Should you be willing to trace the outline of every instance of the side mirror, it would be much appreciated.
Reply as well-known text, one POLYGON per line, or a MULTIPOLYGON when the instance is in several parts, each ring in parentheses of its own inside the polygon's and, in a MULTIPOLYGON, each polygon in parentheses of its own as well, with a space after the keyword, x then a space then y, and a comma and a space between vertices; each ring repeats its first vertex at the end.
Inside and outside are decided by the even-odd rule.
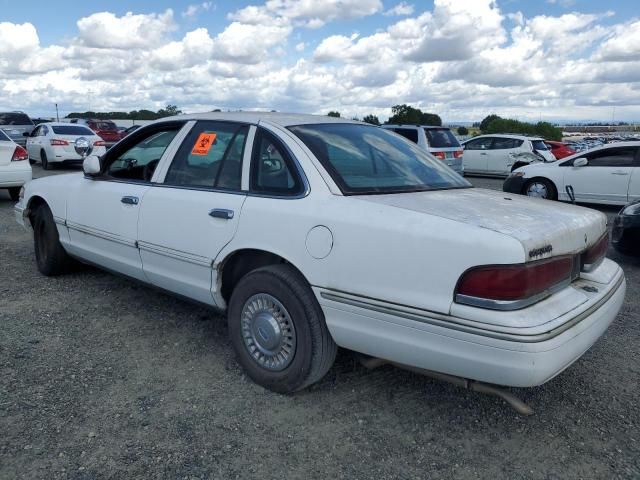
POLYGON ((100 158, 96 155, 90 155, 84 159, 82 167, 83 171, 85 175, 90 177, 99 175, 101 172, 100 158))
POLYGON ((89 155, 93 149, 93 145, 84 137, 80 137, 75 140, 74 145, 74 149, 81 157, 85 157, 89 155))
POLYGON ((586 158, 582 157, 579 158, 574 160, 573 165, 575 167, 583 167, 588 165, 588 161, 586 158))

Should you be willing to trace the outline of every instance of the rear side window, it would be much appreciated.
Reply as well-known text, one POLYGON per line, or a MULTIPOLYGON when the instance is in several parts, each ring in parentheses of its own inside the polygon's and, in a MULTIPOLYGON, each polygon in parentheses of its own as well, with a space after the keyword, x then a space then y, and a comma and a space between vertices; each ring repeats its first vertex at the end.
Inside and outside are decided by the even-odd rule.
POLYGON ((585 157, 589 160, 588 166, 601 167, 633 167, 635 162, 636 148, 612 148, 595 152, 590 154, 585 157))
POLYGON ((493 142, 491 149, 497 150, 502 149, 511 149, 520 147, 523 143, 523 140, 521 140, 510 138, 504 138, 496 137, 493 142))
POLYGON ((542 140, 531 140, 531 143, 534 150, 548 150, 547 144, 542 140))
POLYGON ((173 160, 165 179, 166 184, 185 186, 216 188, 234 190, 241 190, 242 162, 246 139, 248 132, 248 126, 232 123, 202 121, 197 123, 183 142, 173 160))
POLYGON ((66 125, 62 126, 51 126, 53 133, 61 135, 86 135, 93 136, 94 132, 87 128, 82 126, 76 125, 66 125))
POLYGON ((424 128, 428 140, 429 146, 433 148, 455 148, 460 147, 460 143, 450 130, 445 128, 440 129, 424 128))
POLYGON ((251 169, 250 189, 257 193, 273 195, 295 195, 302 192, 302 182, 296 170, 293 160, 289 155, 283 144, 271 134, 261 128, 257 133, 253 148, 253 155, 251 169))
POLYGON ((33 125, 33 123, 29 117, 23 113, 9 112, 7 113, 0 113, 0 125, 33 125))
POLYGON ((394 131, 400 135, 401 135, 414 143, 418 144, 418 133, 417 129, 400 128, 396 128, 392 130, 394 131))
POLYGON ((11 141, 9 137, 1 130, 0 131, 0 141, 11 141))

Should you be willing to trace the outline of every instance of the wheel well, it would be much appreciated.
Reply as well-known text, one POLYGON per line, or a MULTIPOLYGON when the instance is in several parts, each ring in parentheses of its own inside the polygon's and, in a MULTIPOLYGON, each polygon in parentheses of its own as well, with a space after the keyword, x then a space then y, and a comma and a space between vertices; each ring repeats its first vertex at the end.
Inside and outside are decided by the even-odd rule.
POLYGON ((239 280, 248 273, 256 269, 270 265, 283 264, 291 264, 287 260, 280 256, 267 251, 252 249, 244 249, 233 252, 218 266, 219 278, 220 292, 226 303, 228 303, 232 293, 239 280))
POLYGON ((554 182, 551 180, 545 177, 537 176, 539 177, 534 177, 526 181, 523 186, 523 193, 526 193, 526 189, 529 184, 537 180, 539 181, 541 180, 546 182, 550 184, 554 191, 557 197, 558 191, 558 190, 554 182))
POLYGON ((27 209, 29 221, 33 227, 33 221, 35 212, 39 206, 43 205, 47 205, 46 201, 42 197, 38 196, 33 196, 29 201, 27 209))

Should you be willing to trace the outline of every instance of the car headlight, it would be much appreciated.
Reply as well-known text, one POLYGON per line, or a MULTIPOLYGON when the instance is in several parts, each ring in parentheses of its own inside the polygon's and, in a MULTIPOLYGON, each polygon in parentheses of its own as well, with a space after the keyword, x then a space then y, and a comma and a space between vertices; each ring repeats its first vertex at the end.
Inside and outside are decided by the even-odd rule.
POLYGON ((640 215, 640 202, 636 202, 627 206, 622 210, 622 214, 625 215, 640 215))

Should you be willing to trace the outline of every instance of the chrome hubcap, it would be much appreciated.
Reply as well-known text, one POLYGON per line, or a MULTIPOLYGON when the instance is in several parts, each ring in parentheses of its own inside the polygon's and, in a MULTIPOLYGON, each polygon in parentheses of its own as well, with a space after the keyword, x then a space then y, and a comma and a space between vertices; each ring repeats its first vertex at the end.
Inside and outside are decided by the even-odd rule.
POLYGON ((541 183, 535 182, 530 185, 527 189, 527 195, 529 196, 543 198, 547 198, 547 193, 548 195, 547 189, 545 185, 541 183))
POLYGON ((243 340, 248 352, 260 366, 269 370, 278 371, 285 369, 291 362, 295 354, 296 342, 295 327, 287 310, 276 298, 267 294, 261 293, 252 296, 246 301, 241 314, 241 324, 243 340))

